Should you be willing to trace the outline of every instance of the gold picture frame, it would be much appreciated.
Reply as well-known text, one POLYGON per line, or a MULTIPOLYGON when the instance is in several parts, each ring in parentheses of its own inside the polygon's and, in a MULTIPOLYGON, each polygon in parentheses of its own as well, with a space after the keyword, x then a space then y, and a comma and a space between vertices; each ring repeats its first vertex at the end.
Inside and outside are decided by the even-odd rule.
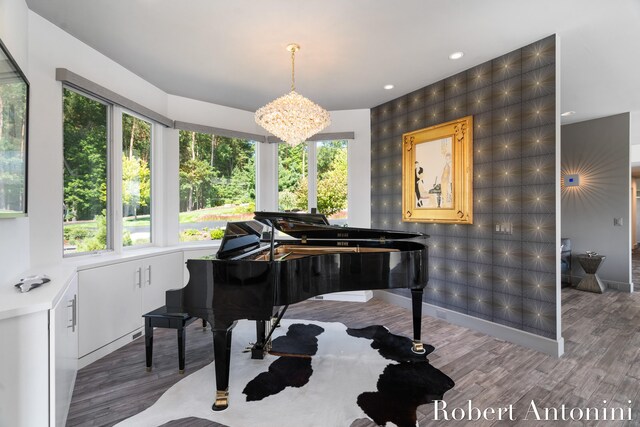
POLYGON ((468 224, 473 224, 473 116, 468 116, 459 119, 403 134, 402 183, 402 220, 406 222, 422 222, 468 224))

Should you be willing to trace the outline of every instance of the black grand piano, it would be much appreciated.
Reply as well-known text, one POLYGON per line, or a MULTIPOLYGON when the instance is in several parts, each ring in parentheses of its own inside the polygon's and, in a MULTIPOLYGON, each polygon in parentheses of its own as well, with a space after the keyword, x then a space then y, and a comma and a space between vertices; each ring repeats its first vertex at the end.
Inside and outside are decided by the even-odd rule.
POLYGON ((228 408, 228 389, 232 330, 238 319, 256 320, 257 339, 251 351, 252 358, 261 358, 269 349, 271 335, 290 304, 328 293, 344 291, 403 288, 411 289, 413 314, 413 352, 423 353, 424 349, 420 339, 422 294, 428 280, 428 260, 426 234, 331 226, 324 215, 318 214, 271 212, 256 212, 254 220, 228 223, 217 255, 186 261, 190 278, 185 288, 166 291, 167 312, 185 313, 207 320, 212 327, 217 392, 212 410, 222 410, 228 408))

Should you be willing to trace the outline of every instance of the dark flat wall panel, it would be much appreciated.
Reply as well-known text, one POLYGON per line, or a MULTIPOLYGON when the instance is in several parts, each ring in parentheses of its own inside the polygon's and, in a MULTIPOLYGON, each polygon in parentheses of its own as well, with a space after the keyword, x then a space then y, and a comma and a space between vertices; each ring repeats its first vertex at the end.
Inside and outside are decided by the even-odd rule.
POLYGON ((372 138, 371 190, 372 200, 372 227, 425 232, 430 235, 430 281, 425 293, 425 302, 550 338, 556 338, 555 158, 556 47, 555 36, 551 36, 376 107, 371 110, 372 138), (470 225, 408 223, 401 220, 401 138, 404 133, 458 118, 473 114, 474 121, 474 223, 470 225), (513 233, 508 235, 495 234, 495 224, 504 222, 513 223, 513 233))

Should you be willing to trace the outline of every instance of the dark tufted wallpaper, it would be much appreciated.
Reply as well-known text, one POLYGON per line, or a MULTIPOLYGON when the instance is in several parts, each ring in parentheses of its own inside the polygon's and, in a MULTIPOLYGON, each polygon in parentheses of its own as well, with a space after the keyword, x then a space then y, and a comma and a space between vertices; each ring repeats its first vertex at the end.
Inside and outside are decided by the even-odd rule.
POLYGON ((550 338, 556 339, 555 168, 555 114, 556 84, 555 65, 556 49, 555 36, 551 36, 374 108, 371 112, 372 139, 371 190, 372 228, 420 231, 429 234, 429 284, 425 293, 425 302, 550 338), (466 116, 474 115, 474 223, 470 225, 407 223, 401 222, 401 141, 403 133, 466 116), (494 232, 496 223, 513 223, 513 232, 510 236, 494 232))

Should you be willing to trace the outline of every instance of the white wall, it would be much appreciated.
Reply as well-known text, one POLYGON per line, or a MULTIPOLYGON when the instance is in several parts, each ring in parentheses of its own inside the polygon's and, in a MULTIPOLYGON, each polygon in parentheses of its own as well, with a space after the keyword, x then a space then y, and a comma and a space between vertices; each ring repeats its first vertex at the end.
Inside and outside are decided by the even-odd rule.
POLYGON ((333 132, 354 131, 355 139, 349 143, 348 152, 348 173, 349 177, 348 194, 348 225, 354 227, 371 227, 371 142, 370 109, 365 109, 353 110, 331 111, 332 124, 324 132, 333 132))
MULTIPOLYGON (((28 75, 31 85, 29 176, 29 218, 4 220, 0 221, 0 270, 3 276, 12 277, 29 268, 57 263, 62 260, 62 211, 63 189, 62 166, 63 145, 62 112, 62 84, 55 80, 55 68, 66 68, 73 72, 172 119, 215 127, 257 134, 266 134, 255 122, 253 113, 167 94, 29 10, 22 0, 0 0, 0 34, 25 69, 28 60, 28 75)), ((355 131, 355 141, 349 145, 349 225, 365 227, 370 226, 370 112, 366 109, 331 112, 332 124, 325 132, 355 131)), ((171 129, 162 129, 161 136, 163 180, 162 203, 157 213, 166 220, 158 242, 168 245, 177 243, 178 227, 178 131, 171 129)), ((275 145, 263 143, 259 147, 262 156, 258 169, 260 179, 259 198, 261 209, 275 209, 277 205, 274 187, 277 183, 275 145)))
POLYGON ((584 273, 575 256, 588 250, 595 251, 607 257, 598 273, 602 280, 611 284, 622 290, 628 290, 631 282, 631 197, 630 151, 629 138, 630 126, 629 113, 562 126, 562 174, 575 173, 580 174, 580 185, 576 187, 564 188, 562 194, 562 237, 571 238, 574 259, 572 265, 573 274, 581 277, 584 273), (622 218, 623 226, 614 226, 614 218, 622 218))
MULTIPOLYGON (((0 283, 4 283, 28 268, 29 264, 29 232, 30 218, 0 219, 0 283)), ((21 0, 0 0, 0 38, 25 74, 30 78, 28 66, 28 9, 25 2, 21 0)), ((34 150, 32 144, 29 148, 29 157, 33 156, 34 150)), ((28 209, 31 210, 31 199, 28 194, 28 209)), ((32 186, 32 181, 28 181, 29 190, 32 186)), ((33 129, 33 120, 28 125, 33 129)), ((33 171, 29 170, 31 176, 33 171)))
POLYGON ((165 93, 29 10, 29 59, 31 84, 30 141, 30 174, 29 187, 31 260, 34 265, 47 265, 62 260, 62 204, 63 196, 62 157, 63 153, 62 106, 62 84, 55 80, 55 69, 61 66, 161 114, 167 114, 167 97, 165 93))
MULTIPOLYGON (((371 142, 369 109, 330 111, 332 125, 322 131, 328 133, 354 131, 355 140, 348 145, 348 163, 349 185, 348 193, 349 215, 348 225, 358 227, 370 227, 370 148, 371 142)), ((174 120, 262 135, 266 135, 265 131, 255 123, 254 113, 177 96, 168 95, 168 116, 174 120)), ((259 143, 260 159, 258 169, 257 210, 277 210, 277 153, 275 144, 259 143)), ((177 206, 178 193, 174 192, 170 197, 174 198, 170 203, 177 206)), ((177 145, 177 134, 175 134, 173 143, 177 145)), ((178 163, 176 158, 170 162, 178 163)), ((178 156, 177 150, 173 155, 178 156)), ((177 217, 175 221, 177 228, 177 217)))

